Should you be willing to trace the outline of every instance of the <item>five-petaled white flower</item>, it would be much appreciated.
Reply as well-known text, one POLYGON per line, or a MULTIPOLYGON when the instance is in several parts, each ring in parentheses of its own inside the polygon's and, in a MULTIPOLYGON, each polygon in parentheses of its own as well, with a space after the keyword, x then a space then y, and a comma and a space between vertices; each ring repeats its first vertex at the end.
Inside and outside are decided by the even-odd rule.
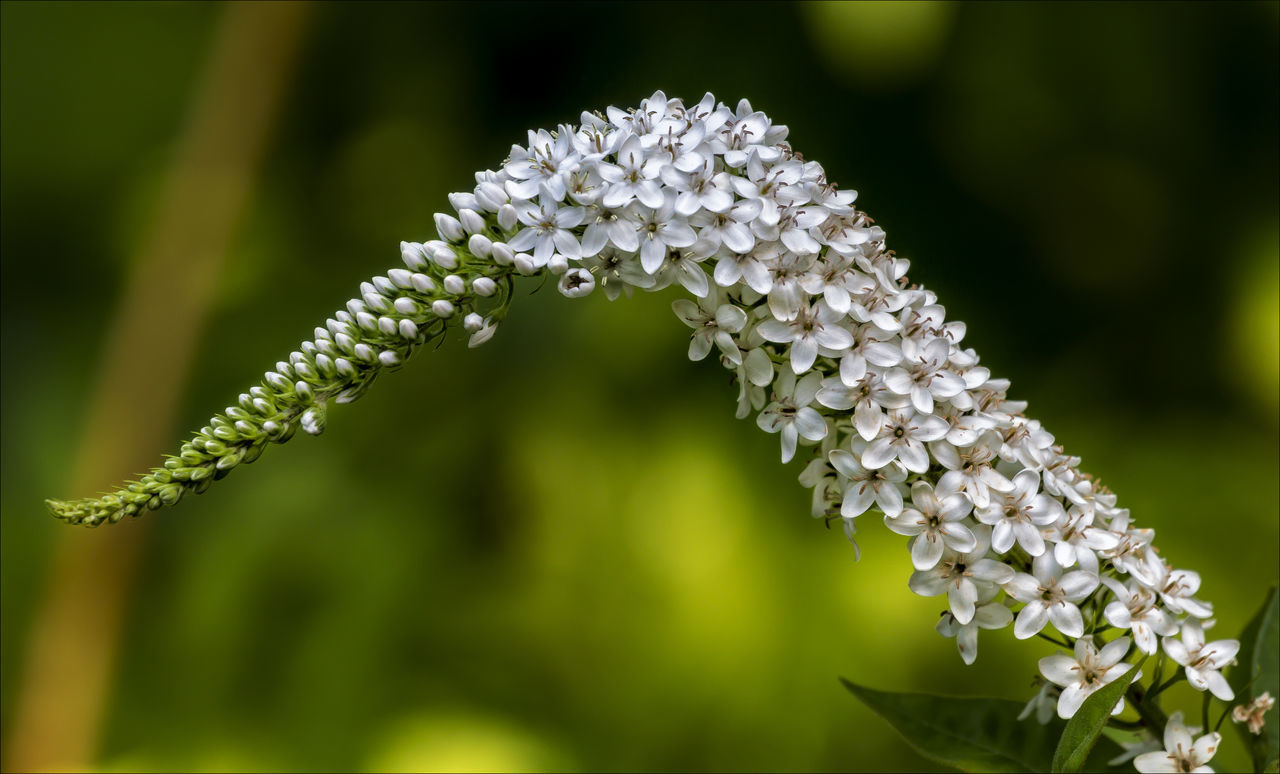
POLYGON ((1165 637, 1162 642, 1164 651, 1172 660, 1184 667, 1188 682, 1199 691, 1209 690, 1213 695, 1224 701, 1232 701, 1235 693, 1219 670, 1232 663, 1240 647, 1239 640, 1222 640, 1206 643, 1201 622, 1195 619, 1189 619, 1182 624, 1181 637, 1165 637))
POLYGON ((956 493, 941 492, 941 498, 927 481, 917 481, 912 486, 912 506, 903 509, 899 515, 885 518, 886 525, 896 533, 914 537, 911 547, 913 566, 918 570, 929 570, 936 566, 946 548, 959 554, 973 551, 977 546, 977 536, 962 522, 972 508, 966 497, 956 493))
POLYGON ((1078 604, 1088 597, 1099 585, 1099 579, 1096 575, 1079 570, 1065 573, 1051 553, 1044 553, 1033 560, 1033 574, 1018 573, 1005 583, 1005 590, 1011 597, 1026 604, 1017 616, 1014 632, 1017 639, 1026 639, 1038 634, 1049 621, 1060 631, 1069 637, 1081 637, 1084 633, 1084 624, 1078 604))
POLYGON ((945 551, 938 565, 929 570, 918 570, 912 573, 908 584, 912 591, 922 596, 931 597, 947 593, 950 611, 958 623, 967 624, 975 618, 977 599, 992 592, 993 587, 1005 584, 1012 578, 1014 571, 1009 566, 986 557, 989 547, 989 535, 985 527, 975 533, 979 541, 971 552, 945 551))
MULTIPOLYGON (((1121 661, 1128 652, 1130 639, 1123 637, 1106 644, 1099 651, 1095 647, 1092 636, 1084 636, 1077 640, 1074 647, 1074 657, 1058 654, 1039 659, 1039 668, 1042 675, 1062 688, 1057 705, 1058 715, 1065 719, 1071 718, 1088 696, 1125 674, 1132 666, 1121 661)), ((1124 700, 1122 696, 1112 711, 1113 716, 1123 711, 1124 700)), ((1138 671, 1134 680, 1142 675, 1138 671)))
POLYGON ((1003 554, 1008 552, 1016 542, 1032 557, 1044 554, 1045 546, 1042 528, 1053 524, 1066 515, 1060 503, 1047 495, 1039 494, 1040 480, 1038 473, 1031 470, 1021 470, 1013 479, 1014 490, 992 497, 988 507, 978 509, 975 515, 980 522, 993 526, 992 547, 997 553, 1003 554))
POLYGON ((901 485, 906 477, 906 470, 896 462, 875 470, 868 470, 860 465, 856 456, 842 448, 831 451, 827 459, 846 480, 841 514, 847 518, 853 518, 865 512, 874 502, 886 516, 892 517, 901 513, 903 506, 903 496, 901 485))
POLYGON ((811 405, 820 383, 820 375, 812 374, 797 380, 794 374, 784 369, 774 385, 774 402, 765 407, 757 417, 757 424, 768 433, 780 432, 782 462, 789 462, 794 456, 799 436, 811 441, 818 441, 825 437, 828 429, 825 420, 811 405))
POLYGON ((1206 764, 1214 757, 1222 737, 1216 732, 1207 733, 1192 742, 1192 732, 1184 725, 1182 711, 1171 714, 1164 731, 1164 742, 1165 750, 1140 754, 1134 760, 1134 767, 1143 774, 1213 774, 1213 769, 1206 764))

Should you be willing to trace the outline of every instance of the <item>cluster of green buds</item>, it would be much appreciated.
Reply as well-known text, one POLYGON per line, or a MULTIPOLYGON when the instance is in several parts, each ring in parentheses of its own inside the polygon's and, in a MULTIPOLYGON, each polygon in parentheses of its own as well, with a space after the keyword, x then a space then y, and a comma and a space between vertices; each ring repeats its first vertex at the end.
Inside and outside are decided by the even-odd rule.
POLYGON ((455 237, 463 230, 469 238, 400 245, 405 268, 395 268, 361 285, 361 294, 314 331, 314 337, 266 372, 260 383, 239 396, 237 404, 214 416, 158 468, 97 498, 47 501, 55 516, 75 524, 95 526, 175 504, 189 493, 200 493, 240 465, 254 462, 270 443, 284 443, 300 429, 315 436, 324 431, 329 400, 343 405, 361 397, 381 371, 397 369, 422 346, 440 341, 459 319, 475 347, 490 338, 510 305, 514 256, 493 253, 493 239, 510 236, 495 217, 476 216, 464 224, 449 216, 436 219, 441 231, 455 237))

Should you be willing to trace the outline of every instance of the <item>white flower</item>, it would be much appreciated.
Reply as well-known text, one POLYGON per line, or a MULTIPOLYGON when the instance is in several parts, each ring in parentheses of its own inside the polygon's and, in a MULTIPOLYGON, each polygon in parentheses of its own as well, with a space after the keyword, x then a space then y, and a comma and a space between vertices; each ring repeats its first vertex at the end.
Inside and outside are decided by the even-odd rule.
POLYGON ((828 434, 826 422, 818 412, 811 407, 820 382, 819 374, 811 374, 799 380, 790 372, 784 370, 774 386, 774 401, 761 412, 757 418, 758 427, 770 433, 780 432, 782 462, 788 462, 794 457, 798 436, 811 441, 819 441, 828 434))
POLYGON ((977 599, 994 592, 995 587, 1007 583, 1015 572, 1009 566, 986 557, 989 546, 989 536, 977 531, 978 543, 974 550, 962 553, 946 551, 937 566, 929 570, 913 572, 908 583, 911 590, 919 595, 929 597, 947 593, 950 611, 959 624, 968 624, 975 618, 977 599))
MULTIPOLYGON (((1105 645, 1100 651, 1095 648, 1092 636, 1084 636, 1075 641, 1074 658, 1064 655, 1052 655, 1039 660, 1039 669, 1043 676, 1063 688, 1057 704, 1058 715, 1065 720, 1073 716, 1087 697, 1111 682, 1123 676, 1132 666, 1126 663, 1120 663, 1128 651, 1131 640, 1123 637, 1105 645)), ((1113 716, 1123 711, 1124 700, 1122 696, 1112 711, 1113 716)), ((1142 675, 1139 671, 1134 679, 1142 675)))
POLYGON ((840 325, 841 316, 835 312, 822 300, 813 306, 803 305, 797 317, 787 322, 776 319, 766 320, 760 324, 758 329, 761 336, 768 341, 790 345, 790 360, 793 371, 798 375, 811 370, 821 347, 830 350, 841 350, 849 346, 854 340, 848 330, 840 325))
POLYGON ((1057 701, 1060 694, 1060 687, 1050 682, 1042 682, 1038 691, 1024 706, 1017 719, 1021 721, 1026 719, 1034 713, 1039 724, 1044 725, 1049 723, 1056 714, 1057 701))
POLYGON ((558 284, 559 291, 568 298, 579 298, 590 294, 595 288, 595 277, 586 269, 574 267, 567 270, 561 277, 558 284))
POLYGON ((883 409, 898 409, 908 405, 906 398, 891 392, 875 374, 869 373, 850 384, 843 376, 824 378, 816 399, 821 405, 837 410, 854 409, 854 428, 863 439, 869 441, 877 436, 884 424, 885 416, 883 409))
POLYGON ((958 649, 965 664, 970 665, 976 661, 977 651, 978 629, 1004 629, 1013 619, 1011 611, 1006 607, 998 602, 982 604, 980 600, 973 617, 967 624, 961 624, 950 611, 944 612, 936 625, 936 629, 943 637, 956 637, 958 649))
POLYGON ((765 262, 771 260, 777 253, 777 246, 770 243, 766 243, 742 252, 721 252, 712 276, 717 284, 722 287, 730 287, 743 282, 754 291, 761 294, 768 294, 772 288, 772 278, 765 262))
POLYGON ((1212 606, 1191 596, 1198 590, 1201 582, 1199 574, 1188 570, 1174 570, 1168 565, 1153 551, 1147 551, 1146 556, 1147 564, 1151 575, 1156 579, 1153 586, 1159 594, 1162 602, 1168 609, 1176 614, 1187 614, 1203 619, 1209 618, 1213 615, 1212 606))
POLYGON ((1213 769, 1206 765, 1213 757, 1221 741, 1221 736, 1216 732, 1205 734, 1193 742, 1191 731, 1184 725, 1182 711, 1177 711, 1170 716, 1164 731, 1164 741, 1165 751, 1150 752, 1137 756, 1134 761, 1135 768, 1144 774, 1173 773, 1212 774, 1213 769))
POLYGON ((922 348, 912 345, 913 339, 903 339, 903 353, 908 366, 892 368, 885 375, 885 384, 896 393, 909 396, 914 406, 923 413, 932 413, 935 399, 942 400, 955 396, 965 388, 964 380, 958 375, 945 369, 950 351, 950 342, 941 338, 932 339, 922 348))
POLYGON ((845 449, 834 449, 828 455, 829 461, 846 480, 841 512, 844 517, 853 518, 865 512, 874 501, 886 516, 893 517, 901 513, 903 506, 903 495, 900 486, 906 477, 906 470, 895 462, 874 471, 867 470, 860 465, 854 455, 845 449))
POLYGON ((978 509, 975 515, 978 521, 993 526, 992 547, 999 554, 1007 553, 1016 542, 1030 555, 1034 557, 1044 553, 1045 545, 1041 528, 1049 526, 1065 516, 1065 512, 1060 503, 1044 494, 1039 494, 1040 478, 1035 471, 1023 469, 1013 479, 1014 491, 994 496, 987 507, 978 509))
POLYGON ((1238 640, 1221 640, 1206 644, 1202 625, 1199 620, 1189 619, 1183 623, 1180 640, 1175 637, 1165 637, 1162 642, 1165 653, 1173 660, 1184 667, 1188 682, 1199 691, 1209 690, 1213 695, 1224 701, 1231 701, 1234 697, 1234 691, 1218 670, 1233 663, 1240 646, 1238 640))
POLYGON ((555 201, 563 201, 566 195, 565 174, 578 170, 579 162, 566 127, 561 127, 560 135, 554 136, 545 130, 529 131, 529 149, 513 145, 508 163, 504 167, 504 171, 513 178, 506 183, 506 189, 513 198, 532 199, 539 193, 540 186, 545 184, 555 201))
POLYGON ((917 481, 912 486, 912 507, 906 508, 896 517, 885 517, 886 527, 899 534, 916 537, 911 543, 912 565, 918 570, 926 570, 934 568, 943 555, 944 547, 958 553, 964 553, 976 549, 979 540, 962 522, 973 507, 963 495, 943 492, 941 499, 927 481, 917 481))
POLYGON ((581 246, 572 230, 582 223, 585 213, 581 207, 560 207, 544 185, 542 194, 539 198, 540 203, 536 208, 530 203, 519 209, 519 220, 527 226, 508 242, 511 249, 517 251, 533 250, 533 258, 539 267, 544 266, 557 251, 570 258, 578 258, 581 254, 581 246))
POLYGON ((690 247, 696 240, 696 234, 683 218, 677 218, 674 213, 674 196, 668 193, 656 208, 644 207, 639 212, 639 226, 638 231, 641 244, 640 251, 641 265, 647 273, 654 274, 659 270, 666 259, 668 249, 690 247))
POLYGON ((695 330, 690 342, 689 353, 690 360, 697 361, 706 357, 714 343, 726 357, 736 364, 741 361, 741 353, 732 335, 740 332, 746 324, 747 314, 739 307, 730 303, 721 303, 718 294, 712 294, 696 303, 683 298, 672 303, 673 309, 678 317, 687 325, 695 330))
POLYGON ((1014 632, 1017 639, 1026 639, 1038 634, 1049 621, 1067 637, 1081 637, 1084 632, 1083 618, 1077 605, 1090 595, 1099 585, 1098 576, 1082 571, 1064 572, 1051 553, 1044 553, 1033 560, 1033 574, 1018 573, 1004 585, 1006 592, 1015 599, 1026 604, 1017 617, 1014 632))
POLYGON ((1119 628, 1132 630, 1138 648, 1149 655, 1155 654, 1159 646, 1159 636, 1171 636, 1179 630, 1168 613, 1158 606, 1155 593, 1132 580, 1127 586, 1116 578, 1104 577, 1100 580, 1118 597, 1106 606, 1104 615, 1108 623, 1119 628))
POLYGON ((1096 552, 1115 549, 1120 543, 1119 536, 1091 525, 1094 519, 1093 511, 1073 506, 1070 512, 1057 523, 1050 526, 1047 532, 1047 537, 1054 545, 1055 558, 1064 567, 1070 567, 1078 564, 1083 570, 1099 574, 1099 563, 1096 552))
POLYGON ((717 175, 712 164, 708 161, 687 174, 672 166, 667 166, 662 169, 660 175, 663 182, 669 190, 676 192, 674 211, 686 218, 702 211, 717 213, 725 213, 734 205, 734 198, 728 174, 722 172, 717 175))
POLYGON ((948 430, 947 423, 934 415, 917 413, 913 408, 892 409, 878 435, 868 444, 861 457, 861 463, 867 469, 877 469, 883 467, 897 458, 908 471, 923 474, 929 470, 929 456, 924 443, 942 438, 948 430))
POLYGON ((609 185, 601 200, 602 205, 609 208, 621 208, 636 198, 645 206, 656 209, 663 206, 665 198, 658 179, 665 162, 657 157, 648 157, 639 137, 633 135, 626 139, 617 152, 617 164, 601 162, 597 167, 598 173, 609 185))
POLYGON ((611 243, 621 251, 630 253, 638 250, 640 245, 639 230, 640 225, 632 208, 610 208, 596 205, 586 209, 584 217, 587 224, 581 242, 581 256, 585 258, 597 255, 611 243))
POLYGON ((581 264, 596 275, 607 297, 611 300, 617 299, 624 290, 629 294, 633 288, 651 289, 656 283, 654 278, 642 270, 637 257, 611 248, 607 248, 597 255, 582 259, 581 264))
POLYGON ((977 508, 987 508, 991 501, 990 490, 1005 493, 1014 491, 1014 484, 993 468, 1002 441, 998 433, 988 432, 980 436, 971 448, 959 450, 944 441, 931 443, 930 448, 935 459, 948 470, 938 482, 941 487, 958 490, 964 489, 977 508))

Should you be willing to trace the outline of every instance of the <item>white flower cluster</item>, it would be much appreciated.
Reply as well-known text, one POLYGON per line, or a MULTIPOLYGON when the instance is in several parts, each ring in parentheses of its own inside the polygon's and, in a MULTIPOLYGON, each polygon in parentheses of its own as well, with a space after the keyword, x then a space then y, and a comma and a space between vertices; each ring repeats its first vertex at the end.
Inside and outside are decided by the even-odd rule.
MULTIPOLYGON (((779 435, 784 463, 803 445, 815 452, 799 479, 813 490, 813 515, 842 521, 850 537, 857 519, 876 508, 890 530, 910 537, 911 589, 924 596, 946 596, 948 608, 937 630, 955 638, 966 664, 976 658, 977 630, 1011 627, 1019 640, 1034 637, 1050 625, 1074 644, 1074 653, 1041 660, 1046 686, 1035 700, 1070 718, 1087 696, 1128 671, 1124 657, 1163 649, 1196 688, 1229 702, 1233 694, 1219 670, 1234 660, 1237 641, 1205 642, 1213 608, 1195 597, 1201 581, 1195 572, 1169 567, 1152 546, 1153 531, 1135 528, 1114 495, 1081 471, 1041 424, 1024 416, 1025 403, 1008 399, 1009 381, 992 376, 964 341, 965 324, 948 320, 934 293, 906 280, 908 262, 885 249, 883 231, 853 207, 855 192, 837 190, 818 163, 805 160, 785 142, 788 131, 743 100, 733 109, 708 96, 690 107, 658 91, 636 110, 582 115, 581 125, 531 133, 500 170, 479 173, 474 191, 449 197, 458 215, 435 218, 441 240, 403 245, 411 269, 431 262, 448 269, 464 254, 528 275, 550 271, 567 297, 587 296, 598 286, 612 299, 635 288, 654 290, 679 283, 697 299, 675 301, 673 310, 693 331, 688 355, 696 361, 713 352, 738 377, 740 418, 756 411, 760 428, 779 435)), ((476 320, 473 344, 492 335, 493 322, 476 320)), ((1197 765, 1212 751, 1196 745, 1197 765)))

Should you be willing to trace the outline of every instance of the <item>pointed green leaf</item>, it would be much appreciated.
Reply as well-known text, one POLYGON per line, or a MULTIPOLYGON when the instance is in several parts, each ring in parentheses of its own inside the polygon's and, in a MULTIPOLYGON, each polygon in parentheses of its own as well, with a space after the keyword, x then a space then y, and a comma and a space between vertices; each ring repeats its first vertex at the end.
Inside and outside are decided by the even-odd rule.
MULTIPOLYGON (((1273 586, 1262 606, 1246 626, 1239 637, 1241 647, 1237 657, 1237 665, 1230 670, 1229 681, 1236 695, 1235 704, 1245 704, 1267 691, 1274 698, 1280 697, 1280 597, 1273 586)), ((1277 709, 1273 707, 1266 717, 1262 735, 1252 735, 1245 724, 1236 725, 1253 760, 1255 772, 1275 770, 1280 752, 1280 720, 1277 716, 1277 709)))
POLYGON ((1122 676, 1090 695, 1067 723, 1053 757, 1051 771, 1069 773, 1082 771, 1090 754, 1111 717, 1112 710, 1121 699, 1145 662, 1145 658, 1122 676))
MULTIPOLYGON (((945 765, 972 772, 1048 772, 1055 744, 1064 726, 1058 719, 1047 725, 1017 719, 1022 709, 1022 703, 1000 699, 940 696, 931 694, 882 692, 841 679, 846 688, 891 725, 922 756, 945 765)), ((1120 754, 1121 748, 1111 740, 1103 739, 1089 763, 1092 770, 1105 771, 1107 758, 1120 754)))

